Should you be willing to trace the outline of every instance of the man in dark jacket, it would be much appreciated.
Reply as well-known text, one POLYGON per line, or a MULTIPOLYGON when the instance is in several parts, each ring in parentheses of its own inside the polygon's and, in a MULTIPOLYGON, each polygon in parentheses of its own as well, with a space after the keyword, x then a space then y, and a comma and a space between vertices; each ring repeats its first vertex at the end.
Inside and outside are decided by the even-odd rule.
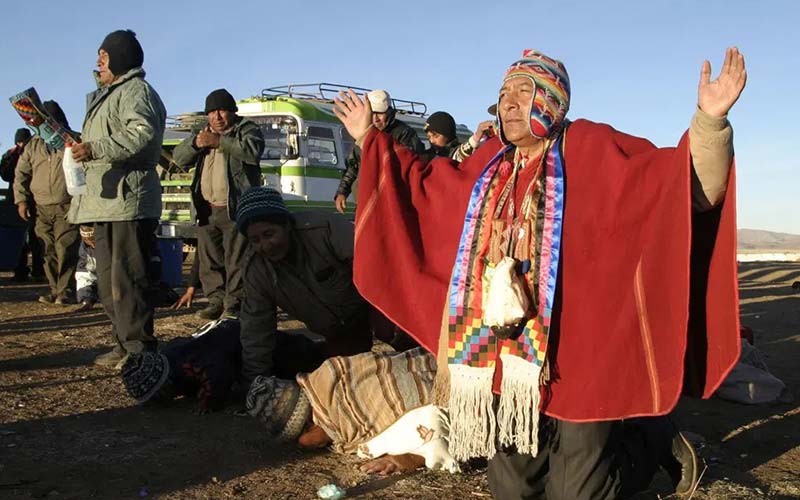
POLYGON ((223 314, 227 317, 238 317, 242 299, 242 271, 246 240, 237 230, 234 221, 238 203, 242 193, 252 186, 259 186, 262 182, 259 162, 264 149, 264 141, 260 126, 235 114, 238 110, 234 99, 226 89, 219 89, 210 93, 206 99, 205 112, 208 117, 208 126, 185 140, 174 149, 173 160, 180 166, 195 166, 192 188, 192 196, 198 223, 198 256, 200 260, 200 280, 210 305, 196 314, 205 319, 217 319, 223 314))
POLYGON ((74 159, 82 163, 86 174, 86 193, 73 197, 68 219, 74 224, 95 224, 95 233, 98 295, 112 324, 113 350, 97 357, 94 362, 100 366, 120 370, 129 353, 155 350, 157 346, 153 326, 154 305, 147 296, 152 284, 151 262, 157 247, 155 233, 161 213, 161 189, 156 167, 160 156, 167 112, 156 90, 146 81, 143 67, 144 53, 133 31, 119 30, 108 34, 98 50, 97 77, 100 88, 89 94, 80 144, 75 144, 72 149, 74 159))
POLYGON ((431 145, 421 156, 426 163, 438 156, 450 158, 458 162, 462 161, 471 155, 482 139, 492 130, 493 121, 486 121, 479 123, 475 132, 465 143, 459 144, 456 132, 456 123, 451 114, 439 110, 429 116, 424 126, 424 130, 431 145))
MULTIPOLYGON (((14 271, 13 281, 23 282, 28 280, 31 275, 38 280, 44 278, 43 246, 35 233, 34 224, 30 223, 27 226, 26 237, 21 250, 18 264, 14 271), (31 253, 33 273, 28 265, 28 253, 31 253)), ((27 128, 20 128, 15 132, 14 146, 4 153, 0 161, 0 177, 8 183, 9 194, 13 192, 16 167, 25 147, 32 137, 31 131, 27 128)), ((9 203, 13 203, 13 195, 8 196, 9 203)), ((35 207, 31 206, 30 210, 34 212, 35 207)))
MULTIPOLYGON (((29 142, 19 160, 14 181, 14 196, 19 215, 22 219, 28 221, 34 218, 36 234, 41 240, 44 246, 44 257, 45 271, 49 285, 49 293, 38 297, 41 303, 62 305, 70 303, 69 288, 78 261, 78 226, 69 223, 66 219, 72 198, 67 191, 62 163, 64 151, 52 148, 41 138, 37 136, 29 142), (36 209, 34 217, 34 205, 36 209)), ((45 101, 43 104, 49 114, 68 130, 69 125, 63 111, 55 101, 45 101)))
POLYGON ((242 369, 243 378, 249 382, 258 375, 276 375, 287 379, 299 372, 311 372, 328 357, 366 352, 372 348, 372 330, 370 325, 368 305, 355 288, 352 277, 353 261, 354 225, 339 215, 317 212, 291 214, 287 209, 279 192, 267 187, 249 189, 242 197, 237 216, 237 227, 247 238, 253 252, 245 268, 244 283, 245 291, 241 317, 242 369), (306 336, 277 331, 277 310, 278 306, 293 318, 304 322, 309 330, 323 337, 325 341, 320 343, 308 341, 306 336))
MULTIPOLYGON (((412 151, 421 155, 425 150, 424 145, 412 128, 396 118, 396 112, 389 93, 384 90, 373 90, 367 94, 373 111, 373 118, 372 125, 378 129, 390 134, 395 141, 405 146, 412 151)), ((347 198, 350 194, 354 183, 357 178, 360 159, 355 146, 347 162, 347 166, 334 198, 336 208, 340 213, 344 213, 347 198)))

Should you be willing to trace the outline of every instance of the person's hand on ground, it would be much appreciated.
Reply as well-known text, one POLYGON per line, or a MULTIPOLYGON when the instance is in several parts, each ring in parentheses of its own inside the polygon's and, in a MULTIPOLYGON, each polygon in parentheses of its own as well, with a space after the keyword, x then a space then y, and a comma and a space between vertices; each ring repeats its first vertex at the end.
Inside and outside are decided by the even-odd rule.
POLYGON ((409 472, 425 466, 425 458, 411 453, 399 455, 385 455, 376 459, 371 460, 359 467, 362 472, 369 473, 376 473, 382 475, 388 475, 397 473, 409 472))
POLYGON ((195 293, 195 287, 189 286, 186 291, 179 299, 179 300, 172 305, 171 309, 177 310, 182 307, 191 308, 193 301, 193 297, 195 293))

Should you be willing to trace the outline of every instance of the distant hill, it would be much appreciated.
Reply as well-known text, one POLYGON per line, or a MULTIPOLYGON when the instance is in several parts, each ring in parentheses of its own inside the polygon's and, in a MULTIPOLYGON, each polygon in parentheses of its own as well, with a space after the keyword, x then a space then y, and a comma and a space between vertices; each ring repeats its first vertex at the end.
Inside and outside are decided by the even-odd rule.
POLYGON ((774 232, 764 230, 746 229, 738 229, 738 250, 772 250, 777 251, 796 250, 800 250, 800 235, 774 232))

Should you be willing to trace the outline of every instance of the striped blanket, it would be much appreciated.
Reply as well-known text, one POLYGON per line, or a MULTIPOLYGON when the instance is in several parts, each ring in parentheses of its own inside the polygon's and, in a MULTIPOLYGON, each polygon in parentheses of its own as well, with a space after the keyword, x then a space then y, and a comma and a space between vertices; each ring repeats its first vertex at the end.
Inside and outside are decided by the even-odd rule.
POLYGON ((410 410, 428 404, 436 370, 435 357, 420 348, 416 348, 402 353, 391 352, 381 353, 370 352, 348 357, 335 357, 329 359, 313 373, 297 375, 297 379, 312 404, 314 422, 324 429, 333 442, 333 450, 342 453, 356 453, 358 446, 382 432, 410 410))

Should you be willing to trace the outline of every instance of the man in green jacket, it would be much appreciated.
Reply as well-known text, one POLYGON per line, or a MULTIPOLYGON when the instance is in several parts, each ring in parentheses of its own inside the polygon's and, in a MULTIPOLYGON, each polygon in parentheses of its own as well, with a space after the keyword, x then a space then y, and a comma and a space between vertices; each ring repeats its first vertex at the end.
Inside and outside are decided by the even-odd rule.
MULTIPOLYGON (((40 303, 63 305, 70 303, 69 287, 78 262, 79 229, 77 225, 70 224, 66 219, 72 198, 67 191, 62 162, 64 151, 49 147, 41 137, 35 136, 28 143, 19 159, 13 184, 15 201, 19 215, 25 222, 35 218, 35 232, 44 245, 44 269, 49 285, 49 293, 39 297, 40 303)), ((43 105, 51 116, 69 130, 69 124, 63 111, 56 101, 45 101, 43 105)))
POLYGON ((74 159, 83 163, 86 173, 86 193, 73 198, 69 219, 74 224, 95 223, 98 294, 112 323, 112 334, 116 344, 113 350, 96 358, 94 364, 120 369, 128 353, 156 349, 157 342, 153 335, 153 306, 146 296, 152 277, 148 270, 156 250, 155 232, 161 212, 161 189, 156 167, 160 155, 166 117, 166 111, 158 94, 144 78, 143 51, 134 33, 128 29, 109 33, 98 50, 97 77, 100 88, 87 96, 87 112, 82 131, 82 142, 72 147, 74 159))
POLYGON ((242 274, 246 240, 234 223, 239 198, 250 187, 261 185, 260 159, 265 145, 260 127, 253 122, 235 115, 238 109, 233 96, 226 89, 216 89, 206 97, 205 112, 208 118, 208 126, 185 140, 174 149, 173 159, 179 166, 195 166, 192 187, 192 196, 198 224, 198 240, 199 274, 204 293, 209 298, 209 306, 197 313, 199 317, 212 320, 221 316, 238 317, 241 306, 243 289, 242 274))

